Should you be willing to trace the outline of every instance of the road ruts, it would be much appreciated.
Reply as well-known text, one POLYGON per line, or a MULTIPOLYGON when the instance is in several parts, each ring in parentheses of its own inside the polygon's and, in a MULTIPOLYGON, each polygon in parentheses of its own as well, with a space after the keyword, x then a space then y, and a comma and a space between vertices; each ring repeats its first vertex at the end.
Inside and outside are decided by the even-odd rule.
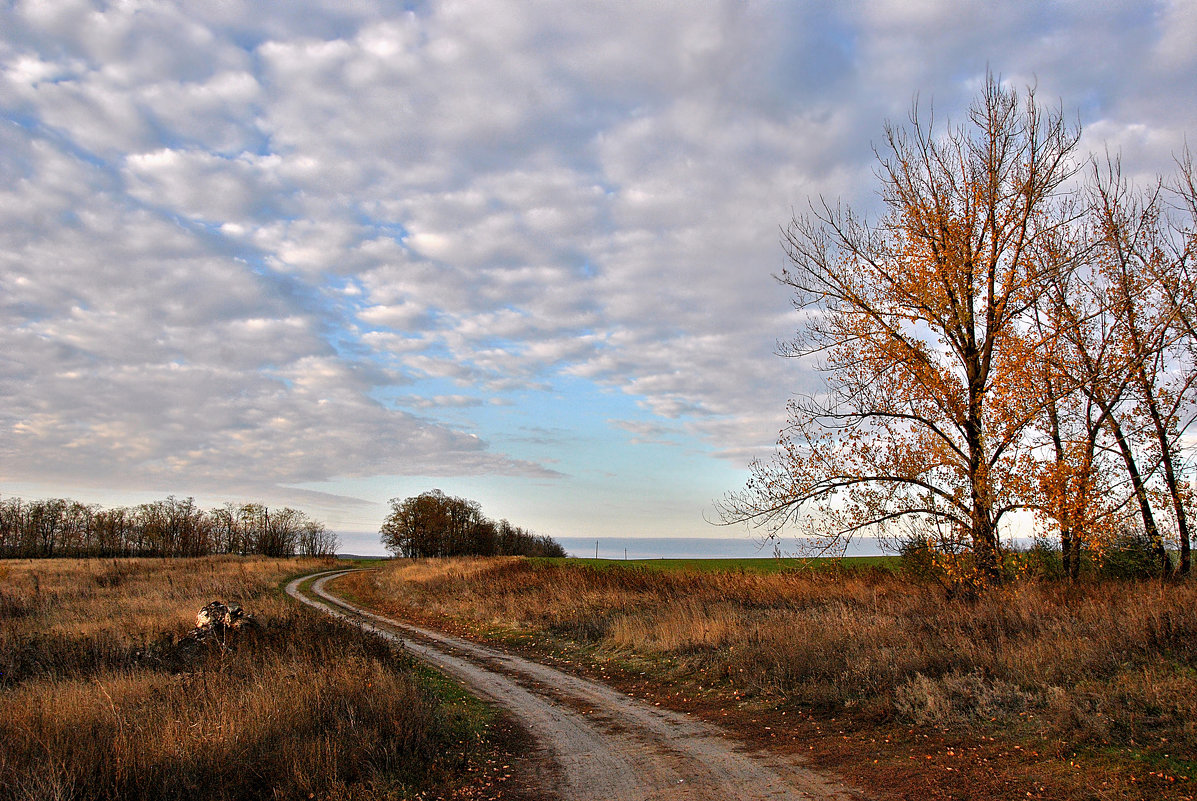
POLYGON ((311 584, 314 598, 299 592, 299 585, 309 577, 293 580, 285 589, 297 600, 402 644, 411 652, 463 683, 475 694, 508 710, 527 728, 559 769, 559 787, 549 788, 564 801, 702 801, 806 799, 822 801, 858 801, 862 796, 794 761, 752 750, 725 737, 717 728, 687 715, 647 705, 598 682, 573 676, 539 663, 450 635, 382 617, 331 595, 324 585, 349 570, 324 573, 311 584))

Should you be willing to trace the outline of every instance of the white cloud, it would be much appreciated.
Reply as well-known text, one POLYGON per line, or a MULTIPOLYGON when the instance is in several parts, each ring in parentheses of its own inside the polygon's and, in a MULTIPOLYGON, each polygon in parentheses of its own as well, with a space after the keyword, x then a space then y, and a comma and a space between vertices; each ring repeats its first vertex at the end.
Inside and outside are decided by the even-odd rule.
POLYGON ((872 2, 862 5, 719 3, 594 4, 427 2, 404 11, 373 2, 187 4, 144 0, 132 3, 28 2, 0 8, 0 391, 6 475, 101 475, 122 482, 316 482, 352 474, 505 472, 546 476, 544 468, 486 447, 507 435, 484 415, 517 396, 572 382, 622 391, 657 421, 618 424, 648 441, 691 436, 737 464, 772 444, 789 394, 811 385, 810 373, 771 355, 798 321, 770 274, 780 269, 779 228, 814 195, 876 210, 872 149, 886 117, 901 121, 916 91, 942 117, 959 118, 987 67, 1077 111, 1087 124, 1086 148, 1117 147, 1139 175, 1165 169, 1197 119, 1192 102, 1194 14, 1184 3, 1030 4, 872 2))

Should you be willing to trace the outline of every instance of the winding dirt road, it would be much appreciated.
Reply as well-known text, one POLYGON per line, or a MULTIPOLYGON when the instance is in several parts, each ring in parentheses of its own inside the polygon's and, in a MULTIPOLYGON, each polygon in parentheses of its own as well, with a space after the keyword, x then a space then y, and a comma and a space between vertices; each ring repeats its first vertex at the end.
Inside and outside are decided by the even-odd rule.
POLYGON ((727 738, 720 730, 692 717, 648 705, 597 682, 573 676, 529 660, 439 632, 384 618, 331 595, 324 585, 348 570, 320 574, 311 587, 311 596, 300 591, 300 585, 311 576, 291 581, 285 591, 304 603, 404 645, 406 649, 462 682, 471 692, 506 709, 527 728, 560 772, 547 780, 546 794, 567 801, 637 801, 650 799, 700 801, 786 799, 853 800, 861 797, 794 761, 750 749, 727 738))

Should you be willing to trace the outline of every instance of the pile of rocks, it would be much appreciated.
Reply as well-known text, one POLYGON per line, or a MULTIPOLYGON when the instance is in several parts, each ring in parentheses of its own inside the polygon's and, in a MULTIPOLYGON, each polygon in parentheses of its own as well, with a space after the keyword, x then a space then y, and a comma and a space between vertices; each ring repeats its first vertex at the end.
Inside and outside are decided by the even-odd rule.
POLYGON ((218 601, 213 601, 202 608, 196 616, 196 626, 191 635, 199 641, 213 636, 223 640, 229 631, 236 631, 248 628, 255 629, 260 628, 261 624, 254 615, 245 613, 238 603, 226 605, 218 601))
POLYGON ((196 626, 186 634, 178 636, 171 632, 162 632, 159 637, 133 653, 133 659, 179 675, 188 676, 203 669, 203 658, 214 653, 225 654, 237 650, 237 646, 259 638, 255 635, 264 634, 268 631, 265 621, 252 614, 248 614, 236 603, 225 604, 219 601, 213 601, 202 608, 196 616, 196 626))

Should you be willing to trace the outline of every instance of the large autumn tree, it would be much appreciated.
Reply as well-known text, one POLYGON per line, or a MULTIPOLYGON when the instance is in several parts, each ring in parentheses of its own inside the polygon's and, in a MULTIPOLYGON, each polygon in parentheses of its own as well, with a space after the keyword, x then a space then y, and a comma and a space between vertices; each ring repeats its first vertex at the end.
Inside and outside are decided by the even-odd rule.
POLYGON ((815 361, 826 379, 823 391, 794 400, 776 458, 754 464, 746 490, 726 496, 719 506, 723 520, 779 525, 808 513, 828 527, 832 542, 840 546, 856 532, 905 521, 941 533, 944 542, 970 549, 981 577, 999 573, 999 523, 1029 497, 1036 438, 1028 435, 1044 414, 1045 400, 1033 370, 1026 369, 1039 352, 1033 311, 1042 288, 1072 261, 1039 258, 1048 243, 1057 242, 1074 219, 1074 204, 1064 187, 1079 168, 1073 154, 1080 133, 1066 123, 1060 110, 1042 106, 1031 89, 1021 95, 990 76, 963 124, 941 130, 915 106, 908 127, 887 125, 877 173, 886 214, 874 224, 849 209, 824 203, 792 221, 784 235, 789 263, 778 279, 793 291, 794 306, 803 313, 804 326, 784 350, 786 355, 815 361))

